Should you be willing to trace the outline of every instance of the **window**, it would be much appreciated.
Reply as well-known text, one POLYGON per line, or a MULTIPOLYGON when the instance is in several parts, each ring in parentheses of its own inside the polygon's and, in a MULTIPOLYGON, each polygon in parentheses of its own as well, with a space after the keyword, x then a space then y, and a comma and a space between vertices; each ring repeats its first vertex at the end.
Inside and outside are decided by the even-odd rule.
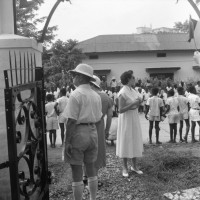
POLYGON ((89 55, 89 59, 98 59, 99 58, 98 55, 94 54, 93 55, 89 55))
POLYGON ((166 57, 166 53, 157 53, 157 57, 166 57))

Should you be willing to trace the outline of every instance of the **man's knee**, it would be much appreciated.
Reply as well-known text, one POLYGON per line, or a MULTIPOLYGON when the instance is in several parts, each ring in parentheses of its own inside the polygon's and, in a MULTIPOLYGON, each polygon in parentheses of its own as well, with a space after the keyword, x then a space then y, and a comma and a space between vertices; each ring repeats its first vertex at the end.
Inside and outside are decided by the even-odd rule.
POLYGON ((88 177, 92 177, 96 176, 97 172, 96 174, 96 171, 94 163, 85 163, 86 172, 88 177))

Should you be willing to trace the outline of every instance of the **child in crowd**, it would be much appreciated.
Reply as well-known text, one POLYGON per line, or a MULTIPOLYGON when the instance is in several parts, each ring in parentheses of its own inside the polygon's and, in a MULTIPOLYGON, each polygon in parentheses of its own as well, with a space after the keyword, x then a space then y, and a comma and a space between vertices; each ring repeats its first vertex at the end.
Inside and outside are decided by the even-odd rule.
POLYGON ((167 99, 167 92, 166 94, 165 90, 161 90, 160 93, 160 97, 163 101, 165 107, 165 103, 167 99))
POLYGON ((168 81, 167 86, 166 88, 167 92, 173 89, 170 82, 169 83, 168 81))
POLYGON ((196 90, 194 86, 190 86, 189 89, 189 94, 188 98, 190 107, 189 115, 191 120, 191 130, 192 140, 191 142, 193 143, 198 141, 195 138, 195 133, 196 121, 198 124, 200 128, 200 125, 200 97, 196 94, 196 90))
POLYGON ((49 130, 49 135, 50 143, 52 148, 55 148, 56 138, 56 131, 58 128, 58 123, 57 116, 56 112, 54 108, 55 104, 55 102, 53 102, 54 97, 53 96, 52 94, 49 94, 46 96, 47 102, 46 106, 45 104, 46 121, 46 128, 48 132, 49 130), (53 139, 52 141, 52 137, 53 135, 53 139))
MULTIPOLYGON (((105 134, 106 140, 112 141, 111 142, 112 147, 114 144, 114 142, 117 138, 117 130, 118 120, 118 116, 117 112, 114 111, 113 114, 112 120, 109 133, 106 135, 105 134)), ((106 119, 107 121, 106 115, 104 119, 106 125, 106 119)))
POLYGON ((172 89, 168 91, 168 97, 166 101, 166 106, 167 108, 165 114, 168 113, 168 121, 170 128, 170 139, 169 143, 176 143, 177 128, 177 124, 179 121, 179 114, 178 109, 179 109, 178 105, 179 105, 177 97, 174 97, 174 90, 172 89))
POLYGON ((152 97, 151 97, 147 100, 146 107, 145 117, 148 121, 149 119, 149 144, 152 144, 152 133, 154 122, 155 122, 156 141, 156 144, 162 144, 159 140, 159 130, 160 132, 159 124, 163 112, 164 106, 162 99, 158 97, 158 95, 159 89, 155 87, 156 88, 152 88, 152 97), (148 118, 147 116, 148 113, 148 118))
POLYGON ((180 142, 181 142, 185 141, 187 144, 187 139, 189 131, 190 126, 189 119, 189 104, 188 97, 187 99, 184 95, 184 91, 185 92, 183 87, 178 87, 177 89, 178 95, 178 99, 177 97, 179 106, 180 111, 179 109, 180 123, 179 131, 180 137, 180 142), (182 134, 183 124, 183 120, 185 121, 186 127, 186 133, 184 137, 184 139, 183 141, 182 134))
POLYGON ((140 87, 138 87, 138 94, 141 99, 142 99, 142 103, 139 105, 138 110, 139 113, 143 113, 144 111, 144 97, 145 99, 144 90, 140 87))
POLYGON ((66 89, 64 88, 63 87, 60 91, 60 98, 57 99, 54 107, 58 116, 59 126, 60 126, 61 134, 62 145, 63 145, 64 139, 64 131, 65 127, 64 127, 66 123, 67 122, 65 116, 64 118, 63 113, 67 105, 68 101, 68 97, 66 95, 66 89))

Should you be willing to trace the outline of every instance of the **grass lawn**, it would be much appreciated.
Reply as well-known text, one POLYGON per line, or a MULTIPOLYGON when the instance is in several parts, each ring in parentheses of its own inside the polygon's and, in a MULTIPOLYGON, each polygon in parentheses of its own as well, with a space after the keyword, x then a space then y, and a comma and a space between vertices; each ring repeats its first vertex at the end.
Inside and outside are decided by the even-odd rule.
MULTIPOLYGON (((99 171, 99 178, 104 184, 98 192, 97 199, 113 200, 117 199, 121 200, 125 199, 144 200, 163 200, 163 194, 169 192, 196 187, 200 185, 200 150, 199 143, 191 144, 187 144, 163 144, 162 146, 146 145, 144 147, 144 156, 139 159, 139 167, 145 173, 142 175, 138 175, 132 172, 130 172, 129 178, 123 178, 121 174, 121 160, 115 156, 115 146, 107 146, 107 167, 99 171)), ((50 188, 50 200, 56 200, 67 199, 72 200, 71 179, 71 171, 68 165, 61 161, 61 148, 51 149, 49 147, 49 167, 53 174, 53 179, 50 188)))

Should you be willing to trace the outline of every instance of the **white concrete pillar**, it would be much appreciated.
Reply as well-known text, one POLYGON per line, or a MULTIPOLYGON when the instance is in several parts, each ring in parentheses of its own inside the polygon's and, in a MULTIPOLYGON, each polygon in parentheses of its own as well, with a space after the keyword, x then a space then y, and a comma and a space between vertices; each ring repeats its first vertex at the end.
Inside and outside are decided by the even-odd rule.
POLYGON ((13 0, 0 0, 0 34, 14 34, 14 24, 13 7, 13 0))
MULTIPOLYGON (((16 60, 14 56, 16 53, 16 59, 17 65, 19 68, 20 58, 20 52, 22 55, 26 54, 31 55, 35 55, 36 61, 36 67, 42 67, 42 46, 43 45, 32 39, 20 36, 14 34, 14 29, 13 6, 13 0, 0 0, 0 148, 3 153, 0 156, 0 163, 4 162, 8 160, 7 141, 6 123, 5 116, 5 105, 4 92, 5 86, 4 75, 3 71, 10 68, 9 57, 9 53, 10 51, 13 67, 16 60)), ((2 191, 6 191, 4 193, 0 193, 0 198, 6 199, 10 199, 10 193, 9 188, 10 182, 8 169, 0 170, 0 185, 2 191), (1 196, 2 195, 9 195, 7 196, 1 196)))

